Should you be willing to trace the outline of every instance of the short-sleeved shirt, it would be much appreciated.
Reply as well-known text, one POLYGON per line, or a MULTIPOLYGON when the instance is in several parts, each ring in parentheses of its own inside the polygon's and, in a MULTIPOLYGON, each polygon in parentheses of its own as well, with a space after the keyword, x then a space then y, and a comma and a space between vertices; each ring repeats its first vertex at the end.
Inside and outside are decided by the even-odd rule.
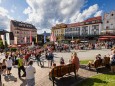
POLYGON ((11 59, 10 60, 6 60, 6 67, 12 67, 12 63, 13 63, 11 59))
POLYGON ((34 77, 34 75, 36 71, 34 67, 30 65, 26 68, 26 79, 33 79, 34 77))
POLYGON ((18 59, 18 67, 24 66, 23 65, 23 59, 18 59))

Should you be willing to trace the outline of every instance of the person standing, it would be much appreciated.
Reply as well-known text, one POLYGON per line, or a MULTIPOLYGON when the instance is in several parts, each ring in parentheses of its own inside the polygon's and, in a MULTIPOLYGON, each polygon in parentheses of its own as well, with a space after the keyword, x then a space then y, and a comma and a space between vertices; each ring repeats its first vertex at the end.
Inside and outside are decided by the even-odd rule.
POLYGON ((79 65, 79 57, 78 59, 77 54, 78 53, 74 52, 72 57, 71 58, 71 62, 73 65, 74 63, 77 71, 78 71, 80 63, 79 65))
POLYGON ((12 68, 12 64, 13 64, 11 57, 10 56, 8 60, 6 60, 7 73, 7 75, 8 75, 12 74, 10 73, 12 68))
POLYGON ((20 79, 21 75, 21 70, 22 70, 24 74, 21 76, 24 77, 26 76, 25 68, 24 67, 24 63, 23 56, 21 54, 20 57, 18 60, 18 75, 20 79))
POLYGON ((2 65, 3 75, 7 74, 6 73, 6 59, 3 59, 2 65))
POLYGON ((48 62, 49 60, 48 65, 50 68, 51 67, 54 61, 54 56, 52 52, 53 51, 50 51, 48 57, 48 62), (50 65, 51 66, 49 66, 49 65, 50 65))
POLYGON ((34 76, 36 72, 35 68, 31 65, 33 65, 33 61, 31 61, 30 60, 29 65, 26 69, 26 74, 27 86, 35 86, 35 76, 34 76))

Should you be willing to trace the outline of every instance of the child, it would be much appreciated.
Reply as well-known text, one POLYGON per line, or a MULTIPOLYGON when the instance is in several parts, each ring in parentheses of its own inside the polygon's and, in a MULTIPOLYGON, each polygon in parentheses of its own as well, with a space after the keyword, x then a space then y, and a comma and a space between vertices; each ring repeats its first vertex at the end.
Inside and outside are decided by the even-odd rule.
POLYGON ((65 63, 63 57, 61 57, 60 61, 60 65, 64 65, 65 63))

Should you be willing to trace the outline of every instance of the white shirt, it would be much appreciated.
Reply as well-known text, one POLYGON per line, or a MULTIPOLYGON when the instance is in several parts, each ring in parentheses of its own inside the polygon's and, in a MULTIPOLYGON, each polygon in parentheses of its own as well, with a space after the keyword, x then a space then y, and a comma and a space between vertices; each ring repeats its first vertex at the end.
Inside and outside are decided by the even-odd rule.
POLYGON ((26 79, 33 79, 34 77, 34 75, 36 71, 34 67, 30 65, 26 68, 26 79))
POLYGON ((6 67, 12 67, 12 63, 13 63, 11 59, 9 61, 9 58, 6 62, 6 67))

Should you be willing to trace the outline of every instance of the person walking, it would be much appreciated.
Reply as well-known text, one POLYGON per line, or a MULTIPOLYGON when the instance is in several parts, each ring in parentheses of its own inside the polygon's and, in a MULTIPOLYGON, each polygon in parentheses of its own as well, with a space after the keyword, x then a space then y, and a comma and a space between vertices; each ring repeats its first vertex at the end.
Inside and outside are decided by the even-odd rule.
POLYGON ((39 53, 36 54, 35 57, 37 61, 38 67, 40 64, 41 68, 43 66, 40 59, 41 55, 40 51, 39 53))
POLYGON ((27 76, 26 75, 25 69, 24 66, 23 56, 21 54, 18 60, 18 74, 19 78, 21 78, 21 70, 22 70, 24 74, 22 76, 23 77, 27 76))
POLYGON ((34 76, 36 72, 35 68, 31 65, 33 65, 33 61, 31 61, 30 60, 29 65, 26 69, 26 76, 27 86, 35 86, 35 76, 34 76))
POLYGON ((12 68, 12 64, 13 64, 11 57, 10 56, 8 60, 6 60, 7 73, 7 75, 8 75, 12 74, 10 73, 12 68))

